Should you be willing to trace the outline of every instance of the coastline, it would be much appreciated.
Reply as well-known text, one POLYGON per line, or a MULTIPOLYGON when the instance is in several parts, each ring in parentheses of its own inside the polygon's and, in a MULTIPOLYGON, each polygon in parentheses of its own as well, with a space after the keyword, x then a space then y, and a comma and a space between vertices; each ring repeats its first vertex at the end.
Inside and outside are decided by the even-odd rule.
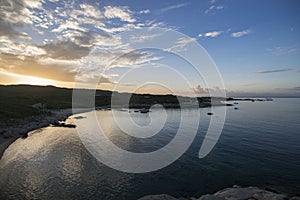
MULTIPOLYGON (((26 138, 29 132, 52 125, 57 126, 73 127, 75 125, 70 125, 62 123, 70 116, 76 114, 87 112, 94 109, 88 108, 78 108, 74 109, 70 108, 64 109, 50 109, 44 110, 40 114, 16 120, 12 119, 9 124, 0 121, 0 125, 3 125, 4 128, 0 127, 0 161, 3 154, 8 147, 15 141, 20 138, 26 138)), ((181 107, 177 104, 169 103, 164 103, 163 106, 167 109, 177 109, 181 107)), ((150 108, 150 106, 145 104, 137 104, 133 105, 129 105, 130 109, 150 108)), ((199 108, 204 108, 212 106, 211 102, 199 102, 199 108)), ((217 102, 214 102, 214 106, 234 106, 233 104, 217 102)), ((95 110, 108 108, 110 106, 100 106, 95 108, 95 110)), ((187 104, 182 106, 184 108, 189 108, 194 106, 187 104)), ((241 99, 244 101, 256 101, 253 99, 241 99)), ((242 100, 233 98, 229 101, 240 101, 242 100)), ((120 105, 120 110, 122 107, 120 105)))
POLYGON ((59 110, 47 110, 45 113, 38 115, 30 117, 16 121, 14 121, 16 124, 6 126, 8 127, 0 128, 0 161, 1 159, 3 154, 8 147, 19 138, 25 138, 27 137, 29 132, 42 128, 52 125, 56 125, 61 123, 65 121, 69 116, 90 111, 92 109, 78 109, 74 110, 70 109, 61 109, 59 110))
MULTIPOLYGON (((0 161, 3 155, 3 154, 8 147, 19 138, 26 138, 29 132, 46 127, 51 125, 55 126, 74 127, 74 125, 67 124, 63 123, 72 115, 87 112, 93 110, 105 109, 108 107, 106 106, 102 107, 97 107, 93 109, 91 108, 78 108, 74 109, 70 108, 64 109, 52 109, 54 110, 49 109, 45 110, 38 115, 36 115, 17 120, 13 119, 8 123, 4 123, 0 121, 0 125, 3 127, 0 127, 0 161)), ((178 104, 164 104, 164 107, 168 109, 178 109, 178 104)), ((132 109, 138 109, 148 107, 144 105, 136 105, 129 108, 132 109)), ((207 105, 205 104, 200 104, 199 108, 211 107, 211 104, 207 105)), ((228 104, 217 104, 214 106, 233 106, 228 104)), ((185 104, 185 108, 189 108, 189 106, 185 104)), ((120 105, 120 109, 122 108, 120 105)))

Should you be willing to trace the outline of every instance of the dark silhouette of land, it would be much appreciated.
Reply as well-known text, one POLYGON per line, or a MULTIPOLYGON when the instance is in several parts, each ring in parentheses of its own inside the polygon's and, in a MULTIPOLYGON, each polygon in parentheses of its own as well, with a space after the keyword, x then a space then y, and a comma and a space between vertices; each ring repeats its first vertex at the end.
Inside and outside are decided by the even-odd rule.
MULTIPOLYGON (((53 86, 44 86, 22 85, 0 85, 0 120, 5 120, 9 119, 22 118, 41 114, 43 112, 45 113, 49 110, 65 109, 72 108, 72 89, 66 88, 60 88, 53 86)), ((195 103, 195 99, 188 97, 177 97, 170 94, 164 95, 142 94, 135 94, 121 93, 104 90, 96 90, 95 101, 95 107, 101 107, 106 108, 110 107, 112 94, 117 93, 119 98, 121 99, 127 95, 131 95, 129 104, 129 108, 148 108, 155 104, 160 104, 167 108, 180 108, 178 98, 187 105, 190 103, 195 103)), ((211 97, 200 97, 197 98, 200 107, 207 107, 211 106, 211 97)), ((214 98, 216 104, 224 105, 221 101, 225 100, 221 98, 214 98)))

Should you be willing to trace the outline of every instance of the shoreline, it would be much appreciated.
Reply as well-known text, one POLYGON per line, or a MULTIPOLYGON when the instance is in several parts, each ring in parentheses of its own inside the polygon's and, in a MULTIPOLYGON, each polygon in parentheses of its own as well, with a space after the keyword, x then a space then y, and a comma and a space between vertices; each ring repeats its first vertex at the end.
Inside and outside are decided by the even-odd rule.
POLYGON ((8 126, 4 128, 0 128, 0 161, 6 149, 14 142, 18 139, 21 138, 25 138, 27 137, 29 132, 37 130, 46 127, 51 126, 49 125, 59 126, 60 123, 65 121, 69 117, 73 115, 90 111, 92 109, 78 109, 74 110, 70 109, 63 109, 59 110, 48 110, 44 113, 39 115, 29 117, 24 119, 16 120, 11 123, 17 123, 12 126, 13 125, 8 125, 8 126))
MULTIPOLYGON (((4 125, 4 128, 0 128, 0 161, 3 155, 3 154, 8 147, 15 141, 20 138, 26 138, 29 132, 52 125, 59 126, 72 127, 67 124, 62 123, 69 117, 72 115, 87 112, 94 109, 88 108, 79 108, 75 109, 69 108, 66 109, 49 109, 42 112, 41 114, 28 117, 21 119, 12 119, 9 123, 4 125)), ((168 103, 162 105, 167 109, 177 109, 181 107, 178 104, 168 103)), ((138 109, 150 107, 149 105, 142 104, 130 105, 128 109, 138 109)), ((260 99, 244 99, 232 98, 227 101, 253 101, 251 102, 258 101, 265 101, 260 99)), ((199 102, 199 108, 206 108, 212 106, 211 102, 199 102)), ((213 106, 234 106, 234 104, 214 102, 213 106)), ((110 108, 107 106, 101 106, 93 108, 96 110, 110 108)), ((195 106, 187 104, 182 107, 184 108, 189 108, 195 106)), ((5 124, 0 122, 0 126, 1 125, 5 124)))
MULTIPOLYGON (((74 125, 67 124, 63 123, 71 116, 77 114, 88 112, 92 110, 98 110, 107 109, 107 105, 103 107, 87 108, 78 108, 74 109, 70 108, 57 110, 55 109, 51 110, 49 109, 42 112, 41 114, 28 117, 21 119, 12 119, 7 123, 0 122, 0 125, 4 125, 4 128, 0 128, 0 161, 6 149, 15 141, 20 138, 26 138, 29 132, 37 130, 51 125, 55 126, 72 127, 74 128, 74 125)), ((171 104, 165 104, 166 109, 178 109, 178 107, 171 104)), ((135 106, 130 106, 130 109, 138 109, 146 107, 143 105, 135 106)), ((212 107, 210 105, 203 105, 198 108, 212 107)), ((218 104, 217 106, 232 106, 227 104, 218 104)), ((185 108, 189 108, 187 105, 185 108)), ((120 109, 122 108, 120 105, 120 109)))

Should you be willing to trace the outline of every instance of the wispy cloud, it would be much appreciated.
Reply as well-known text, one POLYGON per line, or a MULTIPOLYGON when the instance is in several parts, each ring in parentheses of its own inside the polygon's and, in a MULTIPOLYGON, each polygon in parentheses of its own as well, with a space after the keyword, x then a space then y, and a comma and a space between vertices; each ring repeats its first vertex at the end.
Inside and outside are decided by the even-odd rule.
POLYGON ((139 14, 146 14, 150 13, 150 10, 148 9, 143 10, 139 11, 139 14))
POLYGON ((225 7, 221 5, 211 5, 206 11, 205 9, 205 14, 214 13, 214 11, 216 11, 221 10, 225 7))
POLYGON ((238 32, 235 32, 231 33, 231 37, 237 38, 240 37, 247 35, 251 33, 251 30, 249 29, 241 31, 238 32))
POLYGON ((218 36, 222 34, 224 32, 222 31, 210 31, 212 32, 208 32, 201 34, 203 33, 198 34, 199 37, 209 37, 213 38, 218 36))
POLYGON ((276 46, 278 47, 269 48, 265 49, 269 52, 274 55, 279 56, 288 54, 298 52, 300 49, 299 47, 293 46, 276 46))
POLYGON ((263 74, 274 73, 283 72, 290 71, 293 69, 287 68, 283 69, 279 69, 271 70, 258 71, 254 73, 258 74, 263 74))
POLYGON ((189 5, 185 3, 183 3, 181 4, 171 5, 163 8, 158 11, 161 13, 163 13, 171 10, 180 8, 189 5))
POLYGON ((187 49, 187 45, 192 44, 190 43, 194 42, 198 40, 196 38, 182 37, 183 38, 179 38, 171 48, 167 49, 164 50, 167 51, 173 51, 177 52, 186 51, 187 49))

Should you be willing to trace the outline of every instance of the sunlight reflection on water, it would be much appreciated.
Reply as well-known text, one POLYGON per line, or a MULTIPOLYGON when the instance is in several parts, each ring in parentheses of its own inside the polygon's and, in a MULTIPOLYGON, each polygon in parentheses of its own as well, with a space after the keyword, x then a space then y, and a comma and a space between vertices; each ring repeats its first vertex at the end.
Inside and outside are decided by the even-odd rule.
MULTIPOLYGON (((204 159, 199 159, 197 155, 209 121, 208 109, 202 109, 201 124, 197 137, 189 150, 177 161, 170 166, 155 172, 143 174, 132 174, 119 172, 109 168, 100 163, 85 149, 76 133, 75 129, 58 127, 49 127, 31 133, 27 139, 19 139, 6 150, 0 162, 0 199, 129 199, 134 199, 149 194, 167 193, 176 196, 197 196, 237 184, 244 185, 255 185, 263 187, 268 186, 282 191, 296 194, 300 189, 300 149, 299 145, 300 141, 299 130, 300 100, 277 100, 273 102, 250 103, 244 102, 239 104, 240 109, 236 112, 232 107, 228 107, 228 117, 220 140, 215 149, 204 159)), ((179 116, 176 110, 169 110, 168 122, 160 134, 152 138, 140 139, 134 138, 124 134, 109 122, 111 119, 108 111, 98 111, 99 122, 104 128, 109 138, 116 144, 122 148, 139 152, 146 152, 161 148, 171 140, 178 126, 176 122, 179 116)), ((132 115, 137 121, 148 117, 137 113, 132 115)))

